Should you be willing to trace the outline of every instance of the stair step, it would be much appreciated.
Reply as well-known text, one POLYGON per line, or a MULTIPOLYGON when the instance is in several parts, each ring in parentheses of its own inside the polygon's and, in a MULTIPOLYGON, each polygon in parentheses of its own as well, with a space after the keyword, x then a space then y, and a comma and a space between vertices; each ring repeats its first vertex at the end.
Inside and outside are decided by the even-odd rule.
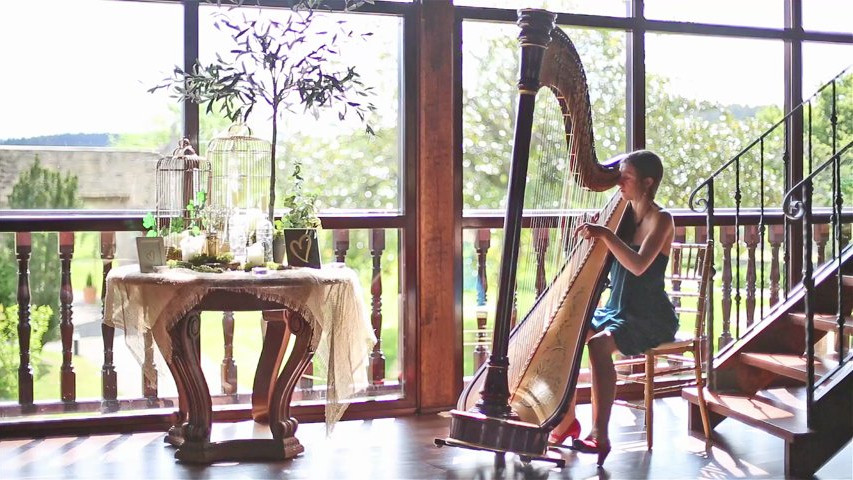
MULTIPOLYGON (((822 331, 831 332, 837 331, 837 314, 820 314, 816 313, 813 317, 815 328, 822 331)), ((804 327, 806 324, 806 315, 802 312, 788 312, 788 318, 793 322, 804 327)), ((844 321, 844 330, 845 334, 853 334, 853 316, 845 316, 844 321)))
MULTIPOLYGON (((730 418, 736 419, 746 424, 788 441, 794 441, 801 437, 812 434, 807 425, 805 410, 795 409, 791 410, 780 408, 772 403, 760 397, 749 397, 745 395, 733 393, 711 392, 706 388, 703 393, 708 407, 711 412, 730 418)), ((682 397, 693 404, 698 404, 698 396, 696 387, 682 389, 682 397)))
POLYGON ((778 387, 761 390, 755 393, 754 397, 759 398, 764 401, 784 410, 795 411, 801 411, 805 413, 807 401, 807 387, 802 386, 796 387, 778 387))
POLYGON ((842 274, 842 285, 844 286, 853 287, 853 275, 846 275, 842 274))
MULTIPOLYGON (((807 363, 805 357, 795 354, 765 353, 741 353, 740 358, 743 363, 750 365, 790 378, 798 380, 804 383, 807 383, 807 363)), ((831 369, 818 359, 815 359, 814 366, 816 378, 818 378, 827 373, 831 369)))

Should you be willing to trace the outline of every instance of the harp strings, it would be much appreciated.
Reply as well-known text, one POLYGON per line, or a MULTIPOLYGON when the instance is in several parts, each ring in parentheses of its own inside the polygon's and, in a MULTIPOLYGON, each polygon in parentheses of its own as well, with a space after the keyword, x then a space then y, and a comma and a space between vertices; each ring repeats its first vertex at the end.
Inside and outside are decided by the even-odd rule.
MULTIPOLYGON (((534 351, 562 299, 560 292, 566 292, 576 273, 582 265, 591 245, 589 241, 574 237, 574 231, 581 223, 591 220, 594 213, 600 212, 603 196, 584 187, 584 178, 578 169, 572 167, 588 159, 579 158, 575 138, 588 130, 582 126, 583 121, 573 121, 560 105, 561 100, 548 88, 542 88, 537 96, 536 119, 534 123, 523 215, 531 227, 524 230, 517 272, 517 287, 516 294, 517 316, 528 325, 517 331, 516 342, 521 351, 534 351)), ((509 379, 513 390, 528 361, 517 361, 510 364, 509 379)))

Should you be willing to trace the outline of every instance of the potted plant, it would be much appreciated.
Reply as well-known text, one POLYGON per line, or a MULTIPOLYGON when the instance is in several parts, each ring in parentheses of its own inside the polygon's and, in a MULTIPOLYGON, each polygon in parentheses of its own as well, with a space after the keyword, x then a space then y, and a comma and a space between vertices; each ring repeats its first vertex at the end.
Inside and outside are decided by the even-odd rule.
POLYGON ((316 268, 320 267, 318 231, 321 227, 321 222, 317 214, 316 195, 304 191, 304 180, 301 174, 301 164, 298 160, 293 163, 293 172, 291 176, 293 182, 290 194, 283 199, 283 205, 287 210, 280 219, 275 221, 275 233, 273 247, 274 261, 280 264, 284 257, 280 254, 276 258, 276 242, 280 251, 286 252, 288 264, 292 266, 306 266, 316 268))
POLYGON ((87 274, 85 286, 83 290, 83 298, 85 303, 90 304, 94 304, 96 301, 96 296, 97 292, 93 282, 93 276, 91 272, 87 274))
MULTIPOLYGON (((246 121, 256 104, 261 100, 271 108, 271 147, 270 184, 268 219, 273 223, 274 217, 276 174, 276 154, 279 116, 300 104, 304 110, 317 114, 320 108, 336 108, 340 120, 354 112, 364 123, 368 134, 374 133, 367 120, 367 114, 376 108, 365 98, 373 92, 371 88, 364 85, 354 67, 339 66, 342 56, 338 44, 340 39, 356 36, 339 21, 332 29, 326 25, 316 25, 315 9, 323 7, 323 1, 301 0, 294 3, 292 15, 280 21, 267 18, 233 20, 226 14, 220 14, 215 23, 216 28, 230 33, 232 44, 229 54, 220 56, 208 66, 197 64, 190 72, 176 66, 171 76, 148 92, 166 88, 180 101, 188 100, 198 104, 205 104, 208 114, 216 109, 231 121, 246 121)), ((357 6, 364 2, 347 0, 344 5, 348 9, 357 6)))

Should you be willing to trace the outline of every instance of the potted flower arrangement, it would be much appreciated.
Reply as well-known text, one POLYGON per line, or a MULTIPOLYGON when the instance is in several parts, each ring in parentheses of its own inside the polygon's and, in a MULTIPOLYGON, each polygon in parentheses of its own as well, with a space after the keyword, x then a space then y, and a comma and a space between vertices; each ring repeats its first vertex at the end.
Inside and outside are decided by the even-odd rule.
POLYGON ((288 209, 282 216, 280 220, 275 221, 275 233, 273 247, 274 262, 279 263, 283 260, 283 252, 286 252, 288 264, 292 266, 306 266, 316 268, 320 267, 318 231, 321 227, 321 222, 317 214, 316 195, 304 192, 303 187, 304 180, 301 174, 301 163, 297 160, 293 165, 293 171, 292 175, 293 185, 289 195, 283 199, 283 206, 288 209))

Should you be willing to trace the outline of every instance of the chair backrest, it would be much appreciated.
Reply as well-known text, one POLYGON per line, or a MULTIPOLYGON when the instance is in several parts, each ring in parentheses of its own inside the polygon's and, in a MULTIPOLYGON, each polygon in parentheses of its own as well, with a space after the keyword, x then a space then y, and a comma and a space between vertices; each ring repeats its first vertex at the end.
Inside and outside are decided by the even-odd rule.
POLYGON ((675 306, 681 322, 686 321, 684 314, 690 314, 695 316, 694 331, 694 338, 699 338, 703 335, 706 312, 706 299, 708 295, 708 281, 710 277, 713 251, 713 239, 705 243, 684 243, 674 242, 670 253, 669 272, 666 278, 667 284, 667 292, 675 306))

